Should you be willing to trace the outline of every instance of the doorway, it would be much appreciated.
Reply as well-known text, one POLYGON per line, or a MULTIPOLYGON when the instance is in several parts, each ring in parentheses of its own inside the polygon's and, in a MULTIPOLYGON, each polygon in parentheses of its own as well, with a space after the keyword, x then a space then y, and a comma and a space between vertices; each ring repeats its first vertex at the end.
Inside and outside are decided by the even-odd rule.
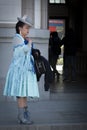
MULTIPOLYGON (((55 32, 57 32, 60 39, 62 40, 63 36, 64 38, 65 32, 65 26, 66 20, 64 18, 58 19, 60 18, 54 19, 56 18, 51 19, 50 17, 49 22, 49 27, 50 33, 53 32, 57 31, 55 32)), ((61 46, 61 54, 60 54, 56 64, 56 68, 61 75, 63 72, 63 52, 64 46, 61 46)))

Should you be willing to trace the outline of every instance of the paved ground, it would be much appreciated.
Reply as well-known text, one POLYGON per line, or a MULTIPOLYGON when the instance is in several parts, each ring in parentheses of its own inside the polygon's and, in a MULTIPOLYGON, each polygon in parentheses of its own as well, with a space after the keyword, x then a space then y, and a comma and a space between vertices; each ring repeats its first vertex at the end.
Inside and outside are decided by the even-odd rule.
MULTIPOLYGON (((76 82, 62 82, 61 80, 58 82, 54 82, 56 83, 52 84, 50 92, 50 99, 48 100, 38 101, 40 100, 31 100, 28 104, 30 111, 32 120, 34 121, 34 125, 60 125, 80 124, 78 123, 82 124, 87 123, 87 81, 85 76, 83 79, 84 80, 79 80, 76 82)), ((14 126, 18 125, 17 120, 17 106, 15 101, 0 101, 0 126, 8 126, 6 125, 14 126)), ((85 130, 84 128, 83 130, 85 130)))

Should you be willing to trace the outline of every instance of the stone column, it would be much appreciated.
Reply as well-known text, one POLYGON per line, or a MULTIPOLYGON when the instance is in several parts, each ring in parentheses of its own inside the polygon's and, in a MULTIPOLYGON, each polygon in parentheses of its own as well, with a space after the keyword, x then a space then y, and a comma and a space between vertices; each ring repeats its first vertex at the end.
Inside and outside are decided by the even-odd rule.
POLYGON ((41 28, 43 29, 47 29, 48 27, 48 0, 40 0, 42 1, 41 4, 41 28))
POLYGON ((34 24, 35 28, 40 29, 41 27, 41 0, 34 0, 34 24))
POLYGON ((12 39, 15 33, 15 25, 17 21, 17 17, 21 17, 21 0, 0 0, 0 101, 4 101, 5 99, 5 97, 3 95, 3 89, 5 81, 5 80, 9 66, 11 61, 12 55, 12 39))
POLYGON ((8 22, 12 23, 10 22, 16 22, 17 20, 18 15, 20 18, 21 14, 21 0, 0 0, 0 23, 10 23, 8 22))
MULTIPOLYGON (((47 60, 48 58, 48 49, 49 35, 49 31, 44 29, 45 30, 39 29, 31 29, 29 35, 31 38, 34 44, 34 47, 40 50, 42 56, 44 56, 47 60)), ((38 83, 39 88, 40 96, 39 100, 48 100, 50 97, 50 91, 45 91, 44 88, 44 75, 42 75, 39 82, 38 83)))

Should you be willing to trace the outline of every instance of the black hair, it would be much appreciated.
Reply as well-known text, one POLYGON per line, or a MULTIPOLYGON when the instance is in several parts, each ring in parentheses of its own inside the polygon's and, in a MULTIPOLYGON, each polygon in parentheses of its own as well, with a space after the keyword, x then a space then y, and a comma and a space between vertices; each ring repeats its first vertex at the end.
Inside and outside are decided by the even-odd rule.
POLYGON ((19 35, 20 32, 19 27, 22 27, 26 24, 20 21, 19 20, 16 24, 16 28, 15 26, 16 30, 16 34, 17 32, 19 35))

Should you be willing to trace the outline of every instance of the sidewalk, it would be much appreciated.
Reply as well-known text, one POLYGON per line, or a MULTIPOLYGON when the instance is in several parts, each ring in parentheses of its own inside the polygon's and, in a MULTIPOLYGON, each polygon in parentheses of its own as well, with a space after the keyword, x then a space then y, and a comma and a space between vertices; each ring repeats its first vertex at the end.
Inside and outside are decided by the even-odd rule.
MULTIPOLYGON (((34 121, 34 125, 32 125, 32 130, 56 130, 60 128, 60 130, 74 130, 75 127, 75 130, 87 130, 87 82, 78 82, 76 83, 55 83, 53 86, 54 89, 51 90, 50 99, 48 100, 38 101, 40 100, 31 100, 28 104, 30 110, 32 120, 34 121)), ((7 128, 14 130, 16 129, 16 126, 19 130, 19 126, 22 127, 22 126, 19 125, 17 121, 17 105, 15 101, 4 101, 0 102, 0 130, 3 128, 5 130, 7 130, 7 128)))

